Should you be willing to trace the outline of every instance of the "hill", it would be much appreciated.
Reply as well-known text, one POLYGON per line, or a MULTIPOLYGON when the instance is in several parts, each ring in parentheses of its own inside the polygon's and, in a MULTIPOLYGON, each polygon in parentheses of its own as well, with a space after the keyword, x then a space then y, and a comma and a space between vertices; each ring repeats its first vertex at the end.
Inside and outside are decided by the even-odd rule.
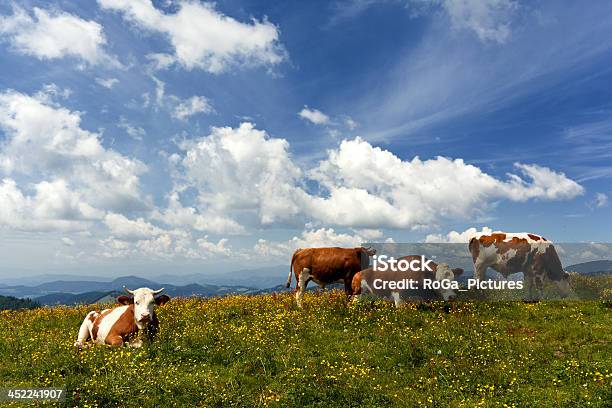
POLYGON ((98 302, 102 298, 108 295, 110 292, 102 292, 95 291, 91 292, 87 292, 79 294, 65 293, 60 292, 41 296, 35 300, 42 305, 50 306, 57 305, 70 305, 89 304, 98 302))
POLYGON ((159 283, 135 276, 126 276, 117 278, 108 282, 86 281, 56 281, 48 282, 34 286, 27 286, 23 285, 0 287, 0 294, 10 296, 24 298, 35 298, 45 305, 60 304, 72 305, 80 303, 91 303, 96 301, 95 295, 104 296, 110 292, 120 292, 125 287, 133 289, 138 287, 165 288, 165 292, 171 296, 199 296, 203 297, 220 296, 235 293, 252 293, 258 290, 247 286, 226 285, 192 284, 178 286, 170 284, 159 283))
POLYGON ((566 267, 565 270, 577 272, 583 274, 597 275, 602 274, 612 274, 612 260, 598 260, 596 261, 592 261, 576 264, 571 265, 566 267))
POLYGON ((39 307, 40 305, 39 303, 30 299, 21 299, 9 296, 0 296, 0 310, 10 310, 27 309, 31 309, 39 307))
MULTIPOLYGON (((527 304, 520 302, 459 302, 453 309, 442 303, 427 305, 408 304, 396 310, 390 302, 378 301, 347 305, 341 291, 307 292, 303 310, 297 309, 291 293, 250 296, 239 295, 211 298, 174 299, 159 309, 160 331, 154 342, 139 349, 93 346, 78 352, 72 347, 80 324, 90 307, 41 308, 34 311, 3 312, 0 321, 0 383, 4 385, 67 386, 67 406, 126 407, 130 406, 335 407, 477 406, 584 407, 607 407, 612 399, 612 315, 609 301, 552 301, 527 304)), ((598 278, 579 277, 590 286, 599 286, 598 278)))

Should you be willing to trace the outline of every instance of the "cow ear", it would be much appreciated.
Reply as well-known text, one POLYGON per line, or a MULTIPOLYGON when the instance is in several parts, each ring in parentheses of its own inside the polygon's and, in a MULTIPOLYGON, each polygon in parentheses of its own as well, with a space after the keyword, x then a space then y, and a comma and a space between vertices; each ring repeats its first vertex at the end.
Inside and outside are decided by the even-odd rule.
POLYGON ((155 301, 156 305, 160 306, 163 305, 169 301, 170 301, 170 297, 166 295, 162 295, 156 298, 155 297, 155 301))
POLYGON ((459 268, 453 268, 452 271, 455 277, 455 278, 463 274, 464 270, 465 269, 459 268))
POLYGON ((125 305, 133 304, 134 303, 134 299, 131 297, 123 295, 119 296, 117 298, 118 303, 125 305))

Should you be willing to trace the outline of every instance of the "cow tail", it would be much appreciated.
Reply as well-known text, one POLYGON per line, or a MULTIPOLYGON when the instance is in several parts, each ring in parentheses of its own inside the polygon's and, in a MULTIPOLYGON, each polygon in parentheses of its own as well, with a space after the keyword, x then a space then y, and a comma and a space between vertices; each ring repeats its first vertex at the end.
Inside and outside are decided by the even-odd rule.
POLYGON ((299 249, 295 251, 292 257, 287 280, 285 287, 288 288, 290 287, 293 273, 293 266, 296 256, 299 251, 299 249))

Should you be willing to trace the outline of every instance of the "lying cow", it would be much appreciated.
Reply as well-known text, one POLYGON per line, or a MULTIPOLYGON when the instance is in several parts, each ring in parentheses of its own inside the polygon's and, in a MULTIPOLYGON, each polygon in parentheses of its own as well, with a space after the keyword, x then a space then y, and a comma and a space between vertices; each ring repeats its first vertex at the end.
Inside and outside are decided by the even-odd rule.
MULTIPOLYGON (((376 296, 393 300, 397 307, 407 300, 418 301, 438 300, 442 299, 447 301, 456 299, 456 292, 447 286, 465 271, 460 268, 451 269, 446 263, 437 264, 430 260, 428 264, 431 270, 388 270, 382 271, 368 268, 357 273, 353 278, 352 287, 355 301, 359 299, 362 294, 370 293, 376 296), (403 280, 410 280, 415 283, 416 289, 404 289, 390 288, 389 282, 399 282, 403 280), (436 281, 446 284, 435 288, 427 288, 424 284, 427 279, 431 282, 436 281), (383 282, 387 282, 384 287, 380 288, 383 282)), ((421 255, 410 255, 398 259, 397 261, 403 260, 412 261, 421 259, 421 255)))
POLYGON ((88 313, 80 328, 77 340, 74 345, 80 348, 89 337, 96 344, 105 344, 120 346, 126 343, 133 347, 140 347, 143 342, 135 337, 140 330, 145 330, 150 340, 157 332, 159 323, 152 304, 161 305, 167 303, 170 299, 168 295, 155 296, 161 293, 164 289, 154 290, 147 288, 133 290, 125 289, 131 296, 118 296, 117 301, 123 305, 110 309, 106 309, 99 313, 94 311, 88 313))
POLYGON ((474 264, 474 277, 482 281, 485 277, 486 269, 489 267, 501 273, 505 278, 514 273, 523 272, 525 284, 528 292, 527 299, 532 300, 542 298, 543 282, 549 280, 555 283, 561 295, 566 298, 571 292, 571 288, 569 284, 569 275, 563 268, 553 243, 538 235, 527 233, 513 233, 495 232, 490 234, 481 234, 472 238, 469 243, 469 248, 474 264), (534 297, 534 286, 537 292, 534 297))
POLYGON ((344 248, 335 247, 331 248, 313 248, 299 249, 295 251, 292 257, 289 274, 287 279, 286 288, 290 287, 293 272, 296 278, 296 300, 299 307, 301 307, 303 294, 309 281, 312 280, 323 288, 329 284, 343 282, 347 296, 352 296, 352 287, 351 285, 353 277, 357 272, 369 266, 369 257, 374 255, 376 251, 370 248, 344 248))

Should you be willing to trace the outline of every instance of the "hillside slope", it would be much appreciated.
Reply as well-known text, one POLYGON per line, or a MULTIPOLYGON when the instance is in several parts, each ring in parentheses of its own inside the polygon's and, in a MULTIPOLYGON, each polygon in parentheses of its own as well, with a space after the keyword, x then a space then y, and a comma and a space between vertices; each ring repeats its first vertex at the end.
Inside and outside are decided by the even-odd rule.
POLYGON ((70 406, 167 406, 172 400, 177 406, 372 407, 440 406, 521 406, 549 407, 606 406, 612 398, 612 315, 609 301, 525 303, 519 302, 461 303, 451 312, 442 303, 430 306, 407 305, 399 309, 384 301, 346 306, 342 292, 306 293, 304 310, 298 310, 290 293, 205 299, 175 299, 159 309, 161 330, 155 342, 140 349, 94 346, 79 352, 72 346, 82 319, 91 307, 62 307, 0 313, 0 384, 7 386, 67 386, 70 406))

